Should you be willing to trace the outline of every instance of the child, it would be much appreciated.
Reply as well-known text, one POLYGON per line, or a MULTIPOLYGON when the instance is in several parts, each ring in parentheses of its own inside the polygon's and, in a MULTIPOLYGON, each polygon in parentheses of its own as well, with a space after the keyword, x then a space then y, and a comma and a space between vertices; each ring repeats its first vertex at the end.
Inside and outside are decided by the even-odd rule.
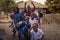
POLYGON ((31 16, 29 20, 29 21, 31 25, 31 27, 32 27, 34 23, 38 23, 37 18, 36 19, 34 14, 31 14, 31 16))
POLYGON ((39 29, 37 25, 39 24, 35 24, 34 23, 33 28, 31 31, 31 36, 32 36, 31 40, 42 40, 44 35, 43 31, 40 29, 39 29))
POLYGON ((19 22, 17 26, 18 26, 18 32, 19 40, 24 40, 25 38, 24 32, 25 34, 24 30, 25 24, 25 18, 23 17, 22 21, 19 22))
POLYGON ((42 19, 43 15, 41 11, 42 10, 38 10, 38 20, 39 18, 38 25, 40 29, 42 25, 42 19))
POLYGON ((29 19, 25 19, 25 17, 22 18, 24 19, 20 22, 19 23, 20 27, 19 25, 19 40, 28 40, 29 38, 29 37, 28 34, 29 36, 28 32, 29 34, 30 28, 29 19), (26 20, 26 21, 25 22, 25 20, 26 20))
POLYGON ((26 28, 24 29, 27 29, 26 32, 27 30, 26 34, 27 32, 26 38, 27 36, 27 40, 29 39, 30 40, 31 35, 30 37, 31 33, 30 30, 31 32, 31 24, 29 22, 29 17, 26 17, 26 28))
POLYGON ((15 37, 16 31, 14 20, 14 19, 13 15, 9 16, 11 17, 12 21, 11 25, 8 27, 12 27, 13 29, 12 28, 13 36, 14 37, 15 37))

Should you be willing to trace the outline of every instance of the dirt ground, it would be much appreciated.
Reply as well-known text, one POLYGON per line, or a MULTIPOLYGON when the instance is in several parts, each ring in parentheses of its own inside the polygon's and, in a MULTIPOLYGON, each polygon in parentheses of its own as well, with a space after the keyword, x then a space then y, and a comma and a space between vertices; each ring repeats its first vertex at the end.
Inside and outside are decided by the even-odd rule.
POLYGON ((44 40, 60 40, 60 24, 53 23, 51 24, 43 24, 42 30, 43 30, 45 35, 44 36, 44 40))
MULTIPOLYGON (((44 24, 42 25, 42 29, 44 33, 44 40, 60 40, 60 24, 52 23, 52 24, 51 23, 50 24, 44 24)), ((16 37, 15 38, 12 36, 12 29, 11 28, 9 28, 10 23, 0 23, 0 29, 4 29, 4 30, 2 30, 3 32, 0 31, 0 33, 2 33, 0 34, 1 37, 3 38, 4 40, 18 40, 18 35, 16 34, 16 37), (1 34, 3 34, 1 35, 1 34)))
POLYGON ((5 40, 18 40, 18 35, 16 34, 16 37, 14 37, 12 36, 13 33, 12 33, 12 28, 9 28, 10 23, 0 23, 0 28, 2 30, 2 29, 6 31, 3 31, 3 33, 1 33, 1 30, 0 33, 1 33, 0 35, 2 36, 0 36, 1 37, 5 40), (1 34, 2 34, 2 35, 1 34))
MULTIPOLYGON (((51 14, 47 15, 46 14, 44 18, 43 16, 43 20, 42 29, 44 33, 44 39, 42 40, 60 40, 60 14, 55 14, 57 15, 53 14, 49 15, 51 14)), ((13 33, 12 32, 12 28, 9 28, 10 23, 0 23, 0 37, 1 37, 5 40, 18 40, 18 36, 17 33, 15 39, 12 35, 13 33)))

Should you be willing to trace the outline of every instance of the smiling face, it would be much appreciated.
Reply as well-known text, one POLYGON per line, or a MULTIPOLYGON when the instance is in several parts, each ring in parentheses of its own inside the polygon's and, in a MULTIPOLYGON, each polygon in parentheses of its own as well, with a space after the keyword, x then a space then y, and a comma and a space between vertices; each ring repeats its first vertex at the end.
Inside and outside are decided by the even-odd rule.
POLYGON ((33 29, 36 33, 38 29, 38 24, 34 24, 33 27, 33 29))
POLYGON ((29 23, 29 18, 27 17, 26 16, 25 21, 29 23))

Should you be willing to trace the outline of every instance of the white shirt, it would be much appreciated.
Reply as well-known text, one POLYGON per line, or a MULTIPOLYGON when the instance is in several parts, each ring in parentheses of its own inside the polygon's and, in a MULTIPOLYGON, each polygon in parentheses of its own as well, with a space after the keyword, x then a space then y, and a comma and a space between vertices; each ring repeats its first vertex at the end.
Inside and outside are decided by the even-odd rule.
POLYGON ((36 10, 35 9, 34 14, 36 14, 37 17, 38 15, 38 10, 36 10))
POLYGON ((21 20, 18 24, 20 25, 22 22, 21 20))
POLYGON ((31 27, 36 23, 38 23, 37 19, 35 18, 32 20, 30 17, 29 21, 31 25, 31 27))
POLYGON ((32 36, 34 40, 37 40, 42 38, 42 34, 43 36, 44 34, 42 30, 38 28, 38 31, 36 32, 34 32, 33 28, 31 31, 32 36))

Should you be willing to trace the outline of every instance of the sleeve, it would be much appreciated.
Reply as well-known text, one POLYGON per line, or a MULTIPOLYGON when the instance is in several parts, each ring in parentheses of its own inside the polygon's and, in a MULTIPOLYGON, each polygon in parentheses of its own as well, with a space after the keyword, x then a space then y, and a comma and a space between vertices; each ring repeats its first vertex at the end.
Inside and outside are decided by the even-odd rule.
POLYGON ((44 35, 43 31, 40 29, 39 29, 42 35, 44 35))
POLYGON ((33 30, 31 30, 31 40, 35 40, 34 39, 33 35, 34 36, 33 34, 33 30))
POLYGON ((17 24, 21 24, 23 22, 21 21, 17 24))
POLYGON ((15 15, 10 15, 10 18, 13 19, 13 16, 15 15))

